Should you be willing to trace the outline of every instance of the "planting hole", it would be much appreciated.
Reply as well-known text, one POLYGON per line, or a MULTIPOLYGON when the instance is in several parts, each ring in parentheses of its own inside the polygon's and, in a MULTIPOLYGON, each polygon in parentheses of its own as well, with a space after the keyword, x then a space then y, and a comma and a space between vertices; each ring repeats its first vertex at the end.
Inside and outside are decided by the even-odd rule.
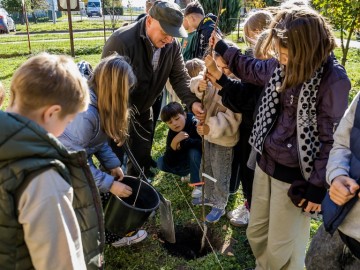
MULTIPOLYGON (((201 246, 201 242, 203 234, 202 230, 198 226, 193 225, 189 226, 177 226, 175 229, 176 243, 173 244, 165 241, 164 246, 168 253, 174 256, 180 257, 184 258, 188 260, 192 260, 206 255, 212 251, 210 246, 207 240, 205 241, 205 245, 202 251, 200 253, 201 246)), ((217 250, 217 243, 220 243, 213 237, 212 230, 208 227, 207 237, 215 250, 217 250)))

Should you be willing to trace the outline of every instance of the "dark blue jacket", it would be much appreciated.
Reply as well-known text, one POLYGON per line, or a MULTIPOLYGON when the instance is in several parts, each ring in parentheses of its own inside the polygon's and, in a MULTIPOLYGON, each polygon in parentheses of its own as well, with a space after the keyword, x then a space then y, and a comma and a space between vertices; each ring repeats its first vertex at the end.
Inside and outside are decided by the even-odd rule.
POLYGON ((185 126, 182 131, 187 132, 190 137, 180 142, 181 149, 176 151, 171 148, 171 143, 173 139, 178 133, 169 129, 166 144, 166 150, 164 156, 164 160, 166 164, 170 166, 174 166, 180 162, 187 159, 187 151, 191 148, 198 148, 201 152, 201 138, 196 130, 197 121, 193 114, 189 113, 187 115, 185 126))

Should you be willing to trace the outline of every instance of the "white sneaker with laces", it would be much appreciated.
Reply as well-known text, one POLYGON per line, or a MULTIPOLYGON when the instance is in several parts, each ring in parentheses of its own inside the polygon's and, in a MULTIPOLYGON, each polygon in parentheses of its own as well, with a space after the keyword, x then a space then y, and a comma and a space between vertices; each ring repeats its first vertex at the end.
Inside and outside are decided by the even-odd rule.
POLYGON ((191 198, 200 198, 202 195, 202 187, 195 187, 192 192, 191 196, 193 197, 191 198))
POLYGON ((242 214, 247 213, 249 212, 245 205, 240 205, 242 206, 237 206, 239 207, 231 211, 227 212, 227 216, 229 219, 238 218, 238 217, 244 215, 242 214))
POLYGON ((133 244, 138 243, 145 239, 147 236, 147 232, 144 230, 140 230, 135 234, 134 234, 131 236, 126 236, 117 241, 112 243, 112 246, 117 247, 129 246, 133 244))
POLYGON ((234 226, 241 227, 247 226, 249 222, 250 214, 250 213, 246 208, 246 211, 244 211, 238 216, 230 219, 230 224, 234 226))

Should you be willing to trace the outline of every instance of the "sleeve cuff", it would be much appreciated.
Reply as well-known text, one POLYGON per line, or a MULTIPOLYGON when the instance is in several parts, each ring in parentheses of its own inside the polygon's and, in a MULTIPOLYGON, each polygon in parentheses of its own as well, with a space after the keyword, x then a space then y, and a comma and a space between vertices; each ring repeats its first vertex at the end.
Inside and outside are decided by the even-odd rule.
MULTIPOLYGON (((229 78, 224 74, 222 74, 219 80, 215 81, 221 86, 224 87, 227 83, 229 80, 229 78)), ((220 90, 219 93, 221 92, 220 90)))
POLYGON ((326 194, 327 189, 323 187, 319 187, 314 185, 309 182, 308 185, 305 195, 305 199, 314 203, 321 204, 321 203, 324 198, 326 194))
POLYGON ((333 170, 328 174, 327 179, 328 186, 329 184, 330 186, 332 182, 337 176, 344 175, 348 176, 349 174, 350 173, 346 170, 341 168, 338 168, 333 170))
POLYGON ((114 177, 110 175, 106 174, 106 176, 105 176, 100 188, 99 189, 101 192, 106 193, 104 192, 109 192, 112 185, 114 181, 114 177))
POLYGON ((219 40, 216 45, 215 47, 215 51, 221 55, 222 56, 223 56, 229 47, 224 40, 219 40))

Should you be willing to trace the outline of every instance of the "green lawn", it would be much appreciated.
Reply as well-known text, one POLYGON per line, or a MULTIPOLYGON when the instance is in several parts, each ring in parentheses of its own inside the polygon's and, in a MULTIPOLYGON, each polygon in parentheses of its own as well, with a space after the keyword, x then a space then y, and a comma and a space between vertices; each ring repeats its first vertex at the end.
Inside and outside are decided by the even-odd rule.
MULTIPOLYGON (((145 241, 133 246, 116 249, 108 246, 105 253, 106 263, 106 269, 182 269, 241 269, 254 266, 254 259, 246 240, 245 228, 238 228, 231 226, 225 217, 215 224, 209 227, 211 234, 215 240, 213 244, 216 248, 216 256, 212 253, 195 260, 187 260, 172 256, 164 249, 162 241, 158 239, 159 225, 159 219, 157 215, 144 225, 150 235, 145 241)), ((180 181, 178 177, 158 171, 153 184, 163 195, 171 200, 176 226, 197 226, 196 219, 201 218, 201 208, 190 206, 195 213, 195 217, 189 207, 191 189, 185 184, 180 181)), ((1 58, 0 65, 0 78, 8 92, 12 75, 17 68, 29 57, 26 36, 12 35, 0 35, 0 54, 1 58)), ((66 29, 67 22, 55 25, 51 23, 31 25, 32 37, 32 53, 44 51, 69 54, 70 48, 67 34, 36 34, 36 31, 49 31, 49 29, 56 29, 61 30, 66 29)), ((104 42, 101 32, 81 33, 75 33, 75 61, 87 60, 94 66, 99 62, 101 52, 104 42)), ((353 86, 350 99, 360 90, 360 50, 351 49, 346 68, 353 86)), ((159 157, 164 151, 167 129, 163 123, 159 123, 156 130, 155 141, 152 153, 154 158, 159 157)), ((227 210, 231 210, 242 202, 243 198, 240 193, 231 196, 227 210)), ((74 25, 74 29, 88 29, 95 26, 85 20, 74 25)), ((319 223, 312 221, 311 234, 315 233, 319 223)), ((335 53, 340 59, 340 50, 336 49, 335 53)), ((236 35, 228 38, 236 40, 236 35)), ((101 29, 102 24, 95 25, 101 29)), ((20 26, 19 31, 25 31, 20 26)), ((9 101, 5 100, 5 107, 9 101)), ((107 36, 112 32, 108 31, 107 36)), ((244 44, 239 45, 244 48, 244 44)))
MULTIPOLYGON (((48 32, 55 31, 68 31, 69 27, 68 26, 68 21, 62 17, 55 25, 51 22, 43 23, 29 23, 29 32, 33 32, 48 31, 48 32)), ((104 26, 102 20, 90 19, 83 15, 82 20, 73 20, 72 23, 73 30, 80 30, 97 29, 102 30, 104 26)), ((18 33, 26 33, 26 25, 17 24, 16 27, 18 33)), ((105 28, 112 29, 111 21, 106 19, 105 24, 105 28)), ((116 28, 120 27, 124 21, 117 20, 116 28)), ((135 15, 134 19, 137 17, 135 15)))

